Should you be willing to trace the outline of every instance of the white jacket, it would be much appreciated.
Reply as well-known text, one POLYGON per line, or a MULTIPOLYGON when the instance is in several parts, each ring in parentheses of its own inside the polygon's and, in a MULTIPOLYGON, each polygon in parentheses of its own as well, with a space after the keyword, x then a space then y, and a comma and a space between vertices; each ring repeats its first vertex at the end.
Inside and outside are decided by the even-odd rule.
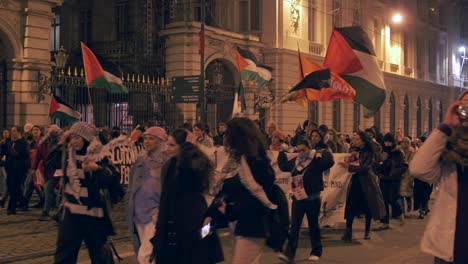
POLYGON ((439 129, 435 129, 430 135, 422 146, 415 154, 413 159, 410 163, 409 168, 411 174, 420 179, 429 183, 439 183, 439 193, 432 209, 428 224, 424 233, 421 244, 421 250, 426 253, 437 257, 449 262, 453 262, 456 220, 458 189, 458 177, 455 163, 443 163, 440 159, 441 154, 445 148, 449 137, 439 129))

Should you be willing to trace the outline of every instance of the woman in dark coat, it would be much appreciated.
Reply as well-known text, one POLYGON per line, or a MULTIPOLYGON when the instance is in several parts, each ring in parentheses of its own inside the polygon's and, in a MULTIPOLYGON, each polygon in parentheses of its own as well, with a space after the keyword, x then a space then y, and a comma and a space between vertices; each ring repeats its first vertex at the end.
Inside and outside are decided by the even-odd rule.
POLYGON ((208 206, 204 195, 208 191, 209 183, 214 171, 211 163, 207 156, 191 143, 185 142, 186 132, 177 130, 169 138, 167 143, 168 147, 175 156, 168 161, 163 168, 162 175, 163 183, 156 235, 154 243, 156 263, 160 264, 171 263, 179 264, 198 263, 203 264, 216 263, 215 257, 212 253, 211 235, 202 239, 201 232, 208 206))
POLYGON ((374 169, 380 161, 379 155, 374 149, 374 144, 369 136, 365 132, 359 131, 353 135, 352 142, 358 152, 352 152, 350 158, 338 164, 348 167, 349 172, 353 173, 348 193, 345 210, 346 230, 342 238, 344 241, 352 241, 352 226, 355 217, 363 213, 365 214, 365 233, 364 240, 370 240, 370 227, 372 218, 379 220, 385 216, 385 208, 381 192, 377 181, 377 177, 374 173, 374 169))

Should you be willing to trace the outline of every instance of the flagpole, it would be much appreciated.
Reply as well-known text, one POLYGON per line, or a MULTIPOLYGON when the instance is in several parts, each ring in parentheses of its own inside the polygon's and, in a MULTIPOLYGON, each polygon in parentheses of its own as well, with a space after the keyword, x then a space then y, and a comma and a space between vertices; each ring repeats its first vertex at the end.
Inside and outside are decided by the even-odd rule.
POLYGON ((92 111, 91 120, 92 118, 92 124, 95 125, 94 116, 94 109, 92 101, 90 89, 89 85, 87 86, 88 98, 89 104, 92 111))
POLYGON ((204 56, 205 50, 204 44, 205 46, 205 8, 206 0, 201 0, 201 28, 199 34, 199 42, 200 64, 199 97, 200 95, 199 101, 200 107, 199 107, 201 122, 204 123, 207 121, 205 107, 205 60, 204 56))

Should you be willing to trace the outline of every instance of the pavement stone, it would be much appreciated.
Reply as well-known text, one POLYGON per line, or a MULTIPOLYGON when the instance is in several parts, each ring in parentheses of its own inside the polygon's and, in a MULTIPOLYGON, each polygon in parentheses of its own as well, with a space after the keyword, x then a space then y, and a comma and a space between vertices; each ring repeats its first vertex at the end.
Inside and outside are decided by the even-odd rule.
MULTIPOLYGON (((379 264, 393 264, 397 263, 414 264, 433 263, 432 257, 423 254, 419 249, 421 236, 428 219, 419 220, 416 213, 412 213, 403 226, 398 226, 396 219, 392 224, 392 229, 384 231, 375 231, 371 233, 372 240, 368 241, 363 240, 364 219, 358 219, 355 224, 354 236, 356 240, 351 243, 345 243, 340 239, 343 231, 343 225, 339 224, 334 228, 322 229, 324 254, 319 263, 340 264, 350 263, 379 264)), ((0 209, 0 264, 7 263, 38 264, 48 264, 52 263, 56 240, 57 226, 54 221, 39 222, 40 210, 36 209, 25 212, 20 212, 16 215, 6 216, 6 209, 0 209)), ((125 257, 123 264, 136 264, 131 244, 128 236, 123 204, 118 204, 114 209, 113 218, 118 234, 113 240, 119 254, 125 257)), ((310 250, 310 246, 306 230, 303 230, 300 240, 296 261, 298 263, 310 263, 307 259, 310 250)), ((232 248, 230 238, 227 230, 219 230, 222 241, 226 259, 225 263, 229 263, 232 248)), ((261 263, 269 264, 281 263, 270 249, 265 248, 261 263)), ((90 263, 87 250, 83 247, 77 261, 81 264, 90 263)), ((378 223, 374 222, 372 227, 377 227, 378 223)))

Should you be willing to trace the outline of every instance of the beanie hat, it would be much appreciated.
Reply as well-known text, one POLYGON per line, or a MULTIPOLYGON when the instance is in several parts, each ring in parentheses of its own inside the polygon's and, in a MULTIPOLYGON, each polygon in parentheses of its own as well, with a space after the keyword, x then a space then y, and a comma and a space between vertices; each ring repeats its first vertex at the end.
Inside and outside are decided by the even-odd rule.
POLYGON ((278 130, 275 130, 272 134, 273 137, 277 137, 281 140, 284 141, 286 139, 287 135, 282 131, 277 129, 278 130))
POLYGON ((70 133, 73 134, 77 135, 85 139, 86 141, 91 142, 92 139, 97 136, 98 132, 98 131, 94 125, 84 122, 75 122, 70 129, 70 133))
POLYGON ((154 136, 162 140, 162 141, 166 141, 168 137, 166 132, 165 129, 162 128, 157 126, 153 126, 146 129, 146 130, 143 135, 143 136, 148 135, 154 136))

